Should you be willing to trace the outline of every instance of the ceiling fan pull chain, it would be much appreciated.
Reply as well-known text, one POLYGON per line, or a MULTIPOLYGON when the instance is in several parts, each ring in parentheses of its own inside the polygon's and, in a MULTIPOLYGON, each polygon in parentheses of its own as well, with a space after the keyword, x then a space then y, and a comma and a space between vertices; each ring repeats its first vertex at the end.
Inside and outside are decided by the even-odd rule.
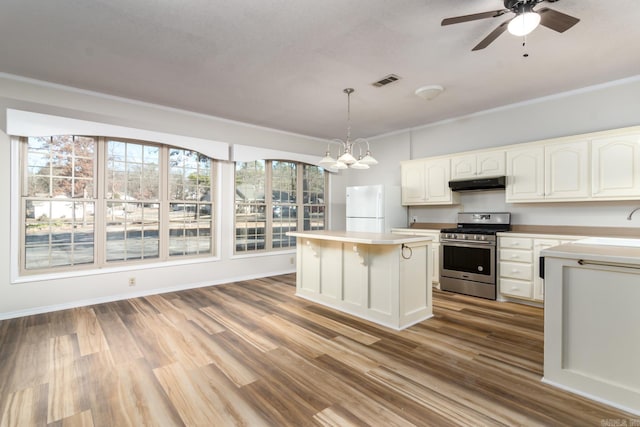
POLYGON ((529 55, 526 50, 526 35, 524 35, 523 38, 523 44, 522 42, 523 50, 524 50, 523 57, 527 58, 529 55))

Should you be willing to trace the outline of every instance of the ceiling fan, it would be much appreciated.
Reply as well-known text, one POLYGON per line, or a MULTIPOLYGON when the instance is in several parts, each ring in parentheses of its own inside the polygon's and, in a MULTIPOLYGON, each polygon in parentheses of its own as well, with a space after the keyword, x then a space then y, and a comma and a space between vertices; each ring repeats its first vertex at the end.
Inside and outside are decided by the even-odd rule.
POLYGON ((562 33, 569 29, 579 22, 579 19, 546 7, 539 10, 534 11, 534 7, 539 3, 545 1, 553 3, 559 0, 504 0, 504 9, 466 15, 443 19, 441 23, 442 26, 472 21, 487 18, 493 18, 498 17, 510 12, 515 13, 514 17, 502 23, 471 50, 474 51, 484 49, 506 30, 515 35, 519 36, 523 36, 530 33, 540 24, 558 32, 562 33))

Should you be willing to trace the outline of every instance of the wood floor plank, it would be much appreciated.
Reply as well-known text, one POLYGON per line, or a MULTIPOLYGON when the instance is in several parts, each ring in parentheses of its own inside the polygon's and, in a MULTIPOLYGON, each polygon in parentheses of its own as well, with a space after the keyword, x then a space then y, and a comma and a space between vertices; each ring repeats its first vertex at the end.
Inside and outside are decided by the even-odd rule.
POLYGON ((74 310, 76 326, 76 331, 81 355, 86 355, 106 350, 108 346, 107 342, 94 310, 90 308, 80 308, 74 310))
POLYGON ((186 301, 180 298, 175 298, 170 301, 185 314, 186 319, 196 324, 207 333, 211 335, 222 332, 226 329, 223 326, 213 320, 213 319, 192 306, 186 301))
MULTIPOLYGON (((172 364, 154 370, 156 376, 185 424, 196 426, 212 426, 241 425, 245 423, 242 413, 234 406, 225 401, 225 396, 218 394, 216 390, 206 386, 202 381, 203 377, 199 375, 192 375, 179 364, 172 364)), ((260 418, 252 416, 254 420, 260 418)))
MULTIPOLYGON (((125 363, 134 359, 144 357, 131 333, 125 325, 117 312, 108 310, 102 311, 96 310, 98 319, 108 344, 111 355, 115 363, 125 363)), ((104 304, 106 307, 110 304, 104 304)))
POLYGON ((48 401, 48 409, 47 422, 51 423, 76 414, 88 408, 85 397, 86 397, 78 365, 79 354, 79 350, 71 335, 63 335, 51 339, 50 358, 50 371, 48 401))
POLYGON ((182 425, 177 409, 167 397, 161 385, 144 359, 137 359, 127 363, 116 366, 117 379, 115 392, 110 397, 109 407, 113 409, 109 418, 97 420, 96 424, 105 426, 112 425, 130 425, 134 426, 143 425, 153 426, 182 425))
POLYGON ((28 425, 37 425, 38 414, 35 410, 37 407, 35 395, 37 391, 32 388, 27 388, 22 390, 10 393, 4 407, 0 421, 0 427, 16 427, 28 425))
POLYGON ((240 337, 258 349, 263 352, 269 351, 277 348, 277 345, 264 336, 244 326, 234 318, 225 317, 219 313, 221 312, 211 307, 205 307, 200 310, 221 324, 227 329, 240 337))
POLYGON ((239 387, 249 384, 257 380, 259 376, 247 367, 246 363, 243 363, 243 358, 237 358, 232 355, 221 345, 215 339, 186 321, 181 328, 181 332, 189 337, 189 342, 197 345, 207 357, 207 363, 198 366, 204 366, 214 363, 227 378, 239 387))
POLYGON ((61 427, 95 427, 92 416, 91 411, 85 411, 63 419, 60 423, 61 427))
POLYGON ((402 331, 395 331, 295 296, 295 273, 176 292, 0 321, 0 426, 179 426, 188 425, 223 426, 459 426, 602 426, 612 419, 631 426, 639 417, 541 383, 543 352, 543 312, 542 308, 492 301, 434 290, 434 317, 402 331))

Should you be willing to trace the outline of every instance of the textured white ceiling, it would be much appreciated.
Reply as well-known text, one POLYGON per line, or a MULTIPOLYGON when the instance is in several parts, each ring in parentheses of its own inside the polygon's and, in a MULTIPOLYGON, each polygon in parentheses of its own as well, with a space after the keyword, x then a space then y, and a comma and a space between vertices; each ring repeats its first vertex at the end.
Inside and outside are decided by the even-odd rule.
POLYGON ((505 33, 486 49, 471 53, 471 49, 508 16, 441 27, 442 18, 499 9, 504 5, 499 0, 63 0, 0 0, 0 71, 41 80, 323 138, 344 137, 346 130, 346 97, 342 88, 352 87, 352 135, 366 137, 608 81, 640 74, 640 0, 566 0, 540 4, 577 17, 582 21, 562 35, 542 26, 528 36, 525 59, 521 39, 505 33), (416 88, 435 83, 447 88, 439 98, 429 102, 413 95, 416 88), (390 73, 398 74, 402 80, 378 89, 370 84, 390 73))

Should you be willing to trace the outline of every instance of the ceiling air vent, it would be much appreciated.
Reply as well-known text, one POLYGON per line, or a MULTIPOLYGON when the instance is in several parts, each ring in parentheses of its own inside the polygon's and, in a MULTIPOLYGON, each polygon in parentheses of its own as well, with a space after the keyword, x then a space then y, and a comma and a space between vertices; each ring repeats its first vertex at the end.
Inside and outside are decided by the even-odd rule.
POLYGON ((372 83, 373 86, 377 87, 381 87, 387 85, 396 81, 400 79, 401 78, 397 75, 393 74, 390 74, 376 82, 372 83))

